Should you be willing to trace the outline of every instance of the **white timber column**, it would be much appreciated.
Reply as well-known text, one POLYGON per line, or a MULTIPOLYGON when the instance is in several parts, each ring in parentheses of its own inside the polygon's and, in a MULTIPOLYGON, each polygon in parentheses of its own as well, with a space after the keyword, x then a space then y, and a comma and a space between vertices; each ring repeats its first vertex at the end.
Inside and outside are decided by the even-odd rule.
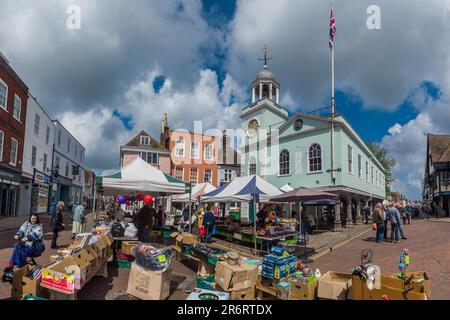
POLYGON ((256 97, 255 92, 256 88, 254 87, 252 87, 252 103, 255 103, 256 97))
POLYGON ((277 86, 276 91, 276 103, 279 104, 280 102, 280 95, 279 97, 280 93, 280 90, 277 86))
POLYGON ((346 227, 348 228, 352 226, 352 202, 351 197, 347 197, 347 212, 346 223, 346 227))
POLYGON ((358 200, 356 208, 357 220, 357 222, 361 220, 361 202, 362 201, 358 200))
POLYGON ((263 99, 262 98, 262 93, 263 85, 261 82, 259 85, 259 100, 263 99))
POLYGON ((269 97, 271 101, 273 98, 273 83, 270 83, 269 88, 269 97))
POLYGON ((340 231, 341 229, 341 217, 340 213, 341 209, 341 205, 340 203, 336 205, 335 206, 335 218, 334 227, 334 231, 340 231))

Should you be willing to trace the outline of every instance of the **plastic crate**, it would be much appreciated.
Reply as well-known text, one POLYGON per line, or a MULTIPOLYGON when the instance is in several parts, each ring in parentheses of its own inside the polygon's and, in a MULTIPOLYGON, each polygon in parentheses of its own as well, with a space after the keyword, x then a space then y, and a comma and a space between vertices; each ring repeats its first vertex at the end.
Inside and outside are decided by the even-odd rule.
POLYGON ((131 262, 127 260, 116 260, 116 265, 118 268, 127 269, 131 269, 131 262))
POLYGON ((215 275, 210 275, 208 276, 203 277, 201 276, 197 276, 196 279, 196 288, 207 290, 215 290, 215 275))

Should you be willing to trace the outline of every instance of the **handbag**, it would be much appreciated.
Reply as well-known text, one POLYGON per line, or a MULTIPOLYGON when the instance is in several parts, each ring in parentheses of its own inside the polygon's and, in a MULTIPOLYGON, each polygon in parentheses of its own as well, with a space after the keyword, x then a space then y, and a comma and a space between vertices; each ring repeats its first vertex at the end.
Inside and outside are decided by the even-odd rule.
POLYGON ((373 223, 372 228, 373 230, 377 230, 377 224, 375 223, 373 223))

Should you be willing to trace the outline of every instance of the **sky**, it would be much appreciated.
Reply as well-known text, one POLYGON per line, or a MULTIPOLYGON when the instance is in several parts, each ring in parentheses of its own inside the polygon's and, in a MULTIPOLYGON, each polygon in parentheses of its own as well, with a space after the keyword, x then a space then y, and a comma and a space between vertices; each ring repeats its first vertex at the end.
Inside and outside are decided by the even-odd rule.
MULTIPOLYGON (((239 128, 239 111, 251 100, 250 84, 262 67, 259 61, 262 47, 267 44, 273 52, 269 67, 281 83, 281 104, 291 112, 304 112, 328 106, 330 99, 330 54, 328 38, 331 1, 303 0, 202 0, 132 0, 3 0, 0 15, 0 49, 51 116, 60 120, 86 148, 86 166, 95 170, 99 174, 116 170, 119 163, 119 148, 143 128, 158 139, 163 113, 168 112, 170 128, 193 129, 194 120, 203 120, 203 128, 239 128), (79 6, 81 15, 79 29, 67 29, 68 9, 71 5, 79 6)), ((381 143, 397 161, 393 189, 412 199, 420 197, 425 155, 427 133, 450 134, 450 54, 450 0, 333 0, 337 32, 335 40, 336 76, 336 105, 363 139, 381 143), (380 29, 367 28, 368 7, 375 4, 380 8, 380 29)))

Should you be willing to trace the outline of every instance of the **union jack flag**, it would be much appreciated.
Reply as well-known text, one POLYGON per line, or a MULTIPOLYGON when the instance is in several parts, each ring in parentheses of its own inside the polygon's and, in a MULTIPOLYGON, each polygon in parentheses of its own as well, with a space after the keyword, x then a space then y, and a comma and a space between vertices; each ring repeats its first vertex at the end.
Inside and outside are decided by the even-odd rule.
POLYGON ((333 50, 334 44, 334 38, 336 34, 336 29, 334 13, 333 9, 333 5, 332 4, 331 9, 330 25, 329 38, 329 44, 330 50, 333 50))

